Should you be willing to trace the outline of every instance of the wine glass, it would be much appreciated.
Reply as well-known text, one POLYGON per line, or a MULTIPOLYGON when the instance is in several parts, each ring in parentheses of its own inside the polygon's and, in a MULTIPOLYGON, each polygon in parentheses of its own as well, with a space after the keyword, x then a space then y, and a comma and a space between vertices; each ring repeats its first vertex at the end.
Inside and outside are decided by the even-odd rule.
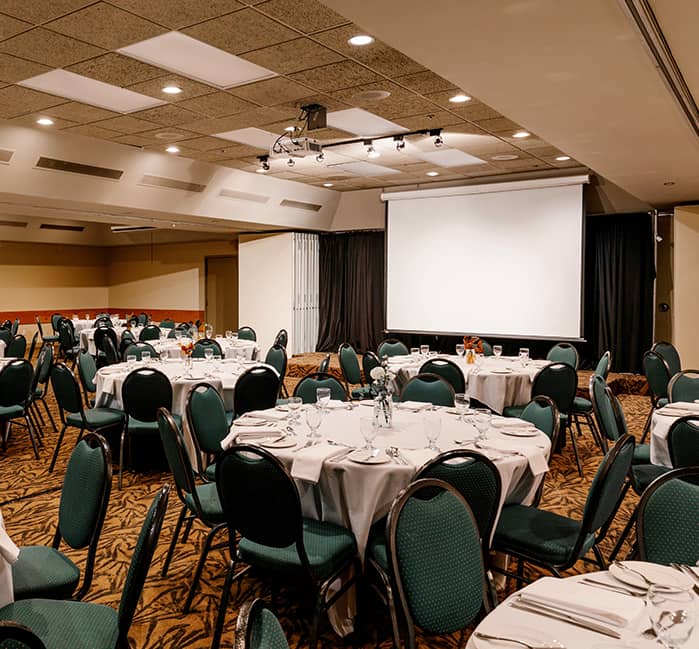
POLYGON ((229 340, 232 339, 233 335, 233 331, 231 330, 226 330, 225 333, 225 338, 229 340))
POLYGON ((454 397, 455 408, 456 408, 458 415, 458 420, 462 422, 464 421, 464 416, 466 412, 470 406, 470 398, 464 393, 457 393, 454 397))
POLYGON ((689 585, 685 587, 654 584, 649 587, 646 598, 648 615, 658 638, 667 649, 677 649, 686 643, 692 633, 696 620, 697 599, 689 585))
POLYGON ((487 439, 487 433, 490 426, 490 410, 480 408, 475 410, 474 424, 478 432, 476 440, 477 443, 484 443, 487 439))
POLYGON ((519 349, 519 359, 523 366, 526 366, 529 360, 529 348, 523 347, 519 349))
POLYGON ((204 351, 204 356, 206 360, 206 361, 211 362, 214 356, 214 349, 210 347, 207 347, 204 351))
POLYGON ((465 352, 465 348, 464 344, 457 344, 456 347, 456 353, 459 357, 463 357, 465 352))
POLYGON ((437 447, 436 442, 440 435, 442 424, 439 414, 434 412, 425 415, 423 418, 423 424, 428 444, 426 448, 438 452, 441 450, 437 447))
POLYGON ((419 355, 420 353, 420 348, 418 347, 411 347, 410 350, 410 355, 415 356, 419 355))
POLYGON ((316 389, 316 395, 317 403, 322 413, 325 414, 328 410, 331 394, 330 388, 324 387, 320 387, 316 389))
POLYGON ((292 427, 297 423, 298 423, 299 411, 303 403, 301 397, 289 397, 287 404, 289 412, 289 422, 292 427))
POLYGON ((378 430, 377 421, 372 417, 360 417, 360 431, 366 442, 365 449, 369 455, 373 455, 375 448, 374 450, 373 442, 376 437, 378 430))
POLYGON ((305 411, 305 419, 307 424, 311 431, 309 437, 313 439, 321 437, 318 431, 322 421, 322 411, 314 404, 309 404, 305 411))
POLYGON ((421 354, 426 357, 429 352, 429 345, 420 345, 419 349, 421 354))
POLYGON ((128 370, 131 371, 134 367, 136 363, 137 359, 137 355, 130 355, 132 354, 126 356, 127 366, 128 370))
POLYGON ((141 358, 145 365, 149 365, 151 360, 151 355, 150 351, 143 351, 141 355, 141 358))
POLYGON ((499 358, 502 354, 502 346, 500 345, 493 345, 493 355, 497 358, 499 358))

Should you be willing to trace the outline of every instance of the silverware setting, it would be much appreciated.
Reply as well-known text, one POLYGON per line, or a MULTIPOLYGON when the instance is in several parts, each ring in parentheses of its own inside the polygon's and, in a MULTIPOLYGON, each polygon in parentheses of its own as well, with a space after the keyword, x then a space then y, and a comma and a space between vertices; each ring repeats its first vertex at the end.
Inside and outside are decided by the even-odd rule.
POLYGON ((638 577, 649 587, 655 584, 639 571, 630 567, 626 565, 622 562, 618 560, 614 560, 613 565, 626 572, 634 575, 638 577))
POLYGON ((669 565, 674 569, 679 571, 690 578, 694 582, 693 589, 695 593, 699 594, 699 576, 693 571, 691 566, 684 564, 679 564, 674 562, 669 565))
MULTIPOLYGON (((508 642, 520 645, 528 649, 550 649, 550 646, 548 647, 544 645, 533 644, 517 639, 492 635, 477 631, 473 635, 477 638, 485 640, 490 640, 502 642, 508 642)), ((559 643, 560 649, 565 649, 565 647, 559 643)))
POLYGON ((406 466, 408 466, 411 464, 405 457, 397 446, 391 446, 386 449, 387 455, 394 458, 396 462, 406 466))
POLYGON ((333 457, 329 461, 328 459, 329 463, 335 463, 339 462, 343 460, 353 453, 356 449, 353 447, 349 447, 343 452, 333 457))
POLYGON ((645 598, 646 592, 641 590, 635 591, 629 588, 595 580, 588 578, 583 578, 578 583, 594 587, 596 587, 631 596, 645 598))
POLYGON ((318 440, 316 440, 310 439, 312 440, 308 440, 301 446, 296 448, 291 451, 293 453, 297 452, 303 449, 308 448, 316 444, 318 440))

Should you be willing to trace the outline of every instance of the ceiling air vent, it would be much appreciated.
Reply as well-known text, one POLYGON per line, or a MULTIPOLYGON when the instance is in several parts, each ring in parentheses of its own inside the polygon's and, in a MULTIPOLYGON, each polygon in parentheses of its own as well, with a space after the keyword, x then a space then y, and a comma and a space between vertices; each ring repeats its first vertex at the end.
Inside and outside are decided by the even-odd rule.
POLYGON ((39 229, 50 230, 66 231, 77 232, 81 232, 85 230, 85 226, 71 225, 49 224, 41 224, 39 229))
POLYGON ((153 226, 111 226, 111 233, 126 233, 146 231, 156 230, 157 228, 153 226))
POLYGON ((313 204, 299 201, 285 199, 279 204, 283 207, 287 207, 305 210, 318 212, 322 207, 322 205, 313 204))
POLYGON ((36 163, 36 168, 47 169, 96 177, 119 180, 123 174, 122 170, 113 169, 78 163, 50 158, 41 156, 36 163))
POLYGON ((223 188, 219 193, 220 196, 228 198, 260 203, 267 203, 270 197, 257 194, 223 188))
POLYGON ((14 154, 14 150, 1 149, 0 147, 0 163, 6 164, 10 164, 9 163, 11 159, 14 154))
POLYGON ((203 192, 207 186, 205 185, 178 180, 149 174, 145 174, 142 178, 139 184, 163 188, 174 189, 190 192, 203 192))
POLYGON ((4 220, 0 220, 0 226, 5 227, 9 227, 22 228, 27 227, 28 223, 27 222, 17 221, 4 220))

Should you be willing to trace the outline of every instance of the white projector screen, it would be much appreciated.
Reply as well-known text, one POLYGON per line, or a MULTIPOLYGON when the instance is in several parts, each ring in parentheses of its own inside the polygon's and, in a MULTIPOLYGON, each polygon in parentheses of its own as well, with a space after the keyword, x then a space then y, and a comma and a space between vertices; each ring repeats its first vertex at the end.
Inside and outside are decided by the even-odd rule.
POLYGON ((543 187, 524 182, 457 188, 464 193, 453 195, 455 188, 382 195, 388 201, 386 238, 387 252, 386 318, 388 331, 487 335, 505 337, 561 339, 581 338, 583 224, 582 177, 577 177, 577 183, 543 187))

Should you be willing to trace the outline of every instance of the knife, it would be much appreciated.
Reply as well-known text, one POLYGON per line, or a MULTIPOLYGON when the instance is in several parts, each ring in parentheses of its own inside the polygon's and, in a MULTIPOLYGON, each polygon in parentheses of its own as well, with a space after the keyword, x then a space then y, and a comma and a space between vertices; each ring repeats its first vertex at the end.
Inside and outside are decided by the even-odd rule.
POLYGON ((581 619, 571 614, 568 614, 561 611, 550 609, 542 609, 525 602, 518 598, 509 605, 513 608, 534 614, 565 622, 579 627, 617 639, 622 638, 619 633, 603 625, 590 621, 581 619))

